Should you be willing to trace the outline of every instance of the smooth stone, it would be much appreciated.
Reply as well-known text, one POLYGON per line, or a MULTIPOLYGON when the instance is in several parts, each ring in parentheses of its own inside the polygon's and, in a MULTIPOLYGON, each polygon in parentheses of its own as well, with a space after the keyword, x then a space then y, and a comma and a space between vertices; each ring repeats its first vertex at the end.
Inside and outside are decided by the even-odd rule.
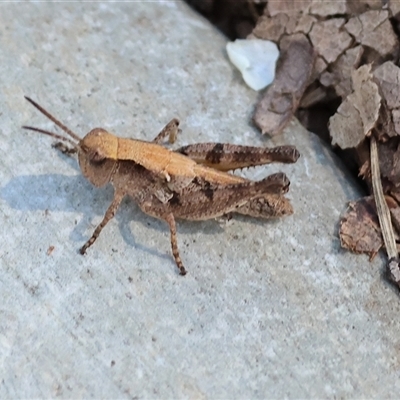
POLYGON ((275 43, 267 40, 255 39, 246 40, 242 39, 237 39, 233 42, 227 43, 226 48, 230 61, 238 68, 242 75, 244 80, 249 87, 257 91, 261 90, 271 84, 275 76, 275 69, 277 61, 279 57, 279 50, 275 43))

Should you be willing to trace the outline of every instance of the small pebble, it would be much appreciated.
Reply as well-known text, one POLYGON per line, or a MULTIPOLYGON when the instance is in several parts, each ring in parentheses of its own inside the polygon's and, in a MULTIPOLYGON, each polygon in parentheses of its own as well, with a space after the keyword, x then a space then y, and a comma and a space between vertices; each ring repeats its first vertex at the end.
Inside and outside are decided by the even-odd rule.
POLYGON ((271 83, 275 76, 275 71, 276 63, 279 57, 279 51, 275 43, 266 40, 256 39, 238 39, 232 42, 227 43, 227 52, 230 60, 241 72, 244 80, 248 86, 257 91, 263 89, 271 83))

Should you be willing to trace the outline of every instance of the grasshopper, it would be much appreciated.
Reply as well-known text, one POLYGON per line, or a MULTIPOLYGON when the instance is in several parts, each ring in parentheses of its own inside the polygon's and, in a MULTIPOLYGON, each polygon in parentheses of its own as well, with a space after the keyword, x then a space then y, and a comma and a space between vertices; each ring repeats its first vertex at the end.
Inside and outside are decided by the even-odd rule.
POLYGON ((88 241, 80 249, 80 253, 85 254, 87 249, 95 242, 103 228, 114 216, 123 198, 130 195, 144 213, 165 221, 169 225, 172 254, 181 275, 185 275, 186 271, 179 254, 175 219, 206 220, 236 213, 243 214, 258 218, 269 218, 292 214, 293 210, 289 200, 283 196, 288 191, 290 182, 284 173, 275 173, 259 181, 252 181, 226 172, 232 170, 274 162, 293 163, 297 161, 299 153, 294 146, 281 146, 273 148, 265 148, 216 143, 202 143, 185 146, 173 151, 161 145, 162 141, 168 136, 173 143, 179 130, 179 121, 174 119, 168 123, 152 142, 118 137, 101 128, 94 128, 82 139, 30 98, 25 97, 28 101, 68 135, 67 137, 35 127, 23 126, 23 128, 45 134, 62 141, 55 146, 65 153, 77 153, 80 168, 84 176, 96 187, 101 187, 110 182, 114 187, 114 197, 103 218, 88 241))

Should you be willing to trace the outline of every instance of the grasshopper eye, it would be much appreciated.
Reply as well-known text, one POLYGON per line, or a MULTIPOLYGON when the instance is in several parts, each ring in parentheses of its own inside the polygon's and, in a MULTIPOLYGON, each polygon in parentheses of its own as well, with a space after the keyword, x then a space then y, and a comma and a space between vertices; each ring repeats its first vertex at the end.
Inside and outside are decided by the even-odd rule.
POLYGON ((106 157, 100 152, 99 151, 95 151, 90 157, 90 162, 97 165, 101 164, 106 161, 106 157))

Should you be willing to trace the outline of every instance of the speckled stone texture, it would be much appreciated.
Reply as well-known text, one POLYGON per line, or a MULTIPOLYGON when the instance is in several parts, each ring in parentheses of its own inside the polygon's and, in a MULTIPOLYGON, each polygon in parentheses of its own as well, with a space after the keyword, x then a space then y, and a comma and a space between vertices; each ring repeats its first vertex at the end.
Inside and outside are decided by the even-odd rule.
POLYGON ((373 262, 341 250, 337 234, 338 218, 349 200, 359 198, 360 192, 325 146, 294 122, 281 136, 268 141, 249 123, 258 94, 245 86, 239 73, 229 64, 225 51, 226 39, 180 1, 125 3, 4 3, 0 5, 0 186, 0 398, 266 398, 393 398, 399 394, 400 330, 399 295, 382 277, 384 260, 378 257, 373 262), (295 144, 303 155, 295 165, 263 167, 242 172, 248 177, 256 180, 279 170, 286 172, 292 182, 289 194, 296 214, 272 223, 237 217, 224 226, 214 221, 178 223, 178 237, 182 258, 189 272, 185 278, 178 275, 171 254, 168 229, 165 223, 144 215, 132 201, 125 199, 115 219, 109 224, 85 257, 77 253, 80 246, 87 240, 112 199, 112 188, 95 189, 80 174, 76 161, 51 149, 51 139, 19 128, 26 123, 51 130, 53 125, 24 100, 23 95, 31 96, 81 136, 99 125, 121 136, 151 140, 172 117, 179 117, 183 130, 177 145, 202 141, 217 141, 251 145, 295 144))

